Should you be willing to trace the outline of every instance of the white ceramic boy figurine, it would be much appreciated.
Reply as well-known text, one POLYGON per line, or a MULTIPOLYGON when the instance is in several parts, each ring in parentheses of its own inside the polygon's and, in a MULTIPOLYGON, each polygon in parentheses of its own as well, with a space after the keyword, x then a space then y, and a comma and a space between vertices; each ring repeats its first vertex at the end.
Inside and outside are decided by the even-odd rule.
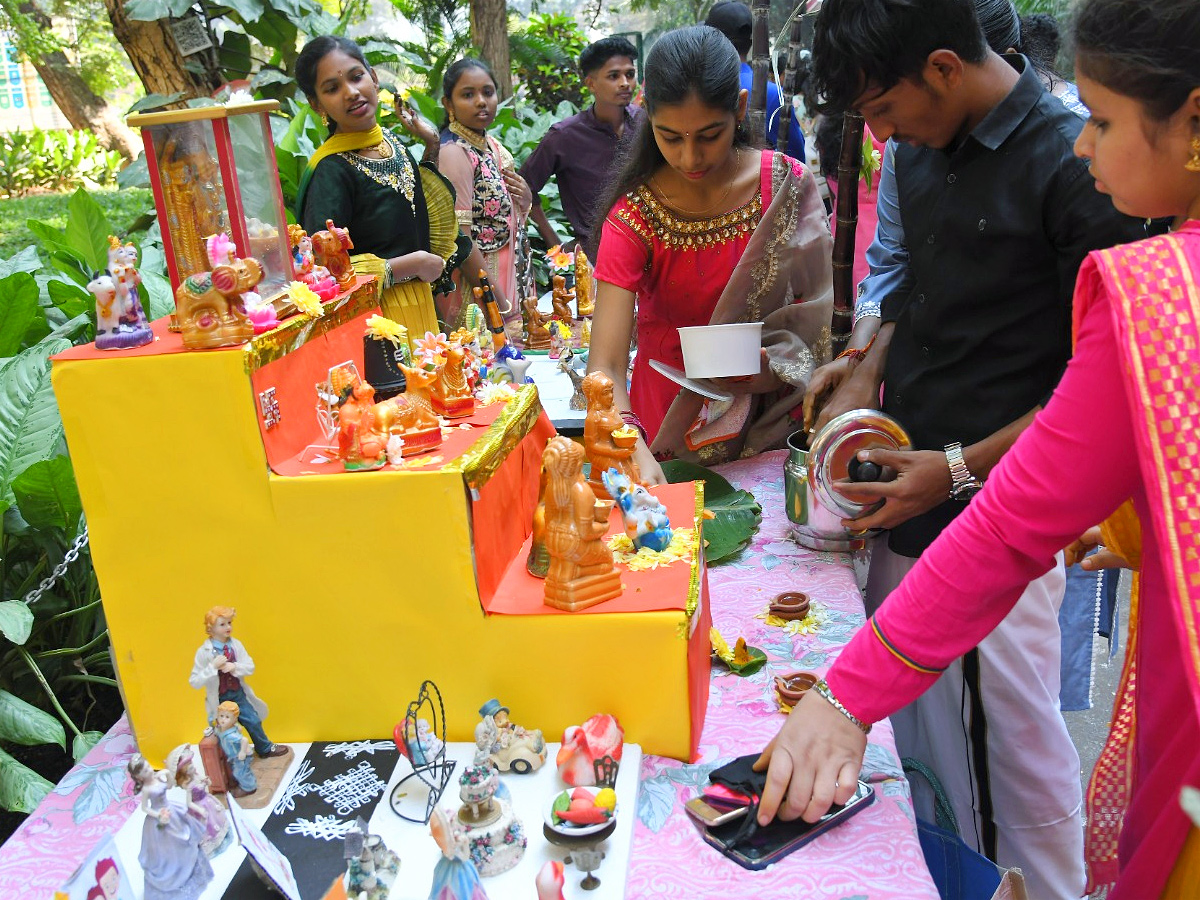
POLYGON ((189 681, 193 688, 205 690, 206 718, 211 724, 216 718, 219 704, 226 701, 236 702, 240 711, 239 722, 249 735, 258 757, 276 757, 285 755, 291 751, 286 745, 275 745, 266 735, 261 722, 268 714, 267 706, 254 693, 245 680, 254 672, 255 664, 242 643, 232 636, 232 621, 236 613, 234 607, 214 606, 205 615, 205 627, 208 637, 197 651, 189 681))

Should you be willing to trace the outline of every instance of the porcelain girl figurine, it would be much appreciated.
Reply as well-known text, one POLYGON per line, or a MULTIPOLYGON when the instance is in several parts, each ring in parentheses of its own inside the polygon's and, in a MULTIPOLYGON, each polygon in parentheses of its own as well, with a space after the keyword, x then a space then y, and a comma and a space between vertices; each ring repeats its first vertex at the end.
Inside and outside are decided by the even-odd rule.
POLYGON ((429 900, 487 900, 488 895, 484 889, 478 872, 469 857, 465 832, 454 824, 451 817, 439 807, 434 810, 430 820, 430 832, 443 854, 442 858, 437 862, 429 895, 429 900))
POLYGON ((206 612, 204 620, 208 637, 197 650, 188 683, 194 688, 205 690, 206 720, 210 722, 216 717, 219 702, 228 701, 236 702, 240 711, 239 720, 253 741, 255 751, 259 757, 283 756, 291 751, 287 746, 274 744, 266 735, 261 722, 268 715, 268 708, 256 695, 245 681, 255 671, 255 664, 243 644, 232 636, 232 622, 237 610, 227 606, 215 606, 206 612))
POLYGON ((176 785, 188 792, 189 796, 188 804, 189 814, 204 826, 204 835, 201 841, 201 849, 211 858, 223 847, 229 831, 229 823, 225 808, 209 791, 210 779, 200 775, 195 766, 194 755, 190 745, 184 744, 174 749, 167 757, 165 769, 176 785))
POLYGON ((138 796, 141 809, 145 813, 139 862, 145 875, 145 900, 195 900, 212 879, 213 873, 207 857, 200 847, 205 828, 194 818, 188 815, 186 806, 167 797, 168 786, 165 772, 156 772, 141 754, 135 754, 128 764, 128 771, 138 796))

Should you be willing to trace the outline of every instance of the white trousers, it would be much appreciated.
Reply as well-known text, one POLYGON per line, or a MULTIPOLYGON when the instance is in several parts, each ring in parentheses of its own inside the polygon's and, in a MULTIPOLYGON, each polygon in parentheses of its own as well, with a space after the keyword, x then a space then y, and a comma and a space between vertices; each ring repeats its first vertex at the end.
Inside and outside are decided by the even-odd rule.
MULTIPOLYGON (((1057 617, 1065 590, 1065 570, 1060 556, 1055 567, 1029 585, 1011 612, 979 646, 947 669, 930 690, 891 718, 900 755, 919 759, 937 774, 953 806, 963 840, 1004 867, 1021 867, 1033 900, 1076 900, 1085 888, 1081 807, 1080 761, 1059 709, 1061 640, 1057 617)), ((874 540, 866 593, 867 614, 873 613, 917 561, 890 552, 885 535, 874 540)), ((933 822, 933 794, 919 777, 914 779, 914 800, 919 817, 933 822)))

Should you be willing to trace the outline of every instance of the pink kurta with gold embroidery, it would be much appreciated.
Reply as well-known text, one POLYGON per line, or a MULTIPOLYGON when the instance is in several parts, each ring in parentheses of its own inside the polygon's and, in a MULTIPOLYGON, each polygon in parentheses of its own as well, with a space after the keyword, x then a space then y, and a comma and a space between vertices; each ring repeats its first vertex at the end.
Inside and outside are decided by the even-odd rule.
POLYGON ((1128 775, 1129 798, 1119 845, 1120 875, 1111 900, 1159 897, 1190 826, 1177 801, 1182 784, 1200 785, 1200 487, 1200 223, 1192 221, 1177 233, 1091 254, 1081 268, 1076 295, 1077 351, 1051 401, 990 475, 985 489, 936 541, 872 620, 851 642, 827 676, 831 689, 852 712, 868 721, 878 720, 913 700, 937 678, 937 672, 979 642, 1009 612, 1026 584, 1049 569, 1053 554, 1132 497, 1143 526, 1141 586, 1134 665, 1130 772, 1107 772, 1108 781, 1128 775))

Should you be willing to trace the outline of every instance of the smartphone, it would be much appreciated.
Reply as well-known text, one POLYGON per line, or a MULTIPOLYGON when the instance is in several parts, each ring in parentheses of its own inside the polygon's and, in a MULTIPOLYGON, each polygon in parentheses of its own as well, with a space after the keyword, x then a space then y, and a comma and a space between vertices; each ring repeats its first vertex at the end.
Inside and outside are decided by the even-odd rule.
POLYGON ((786 822, 777 819, 766 826, 759 826, 751 836, 732 846, 730 844, 741 831, 742 822, 730 821, 710 827, 704 831, 704 840, 730 859, 747 869, 760 870, 776 862, 872 804, 875 799, 875 793, 869 784, 859 781, 856 792, 844 806, 834 806, 816 823, 808 823, 800 819, 786 822))
POLYGON ((724 824, 744 816, 750 807, 748 805, 732 806, 712 805, 703 795, 689 800, 685 803, 685 810, 708 828, 724 824))

